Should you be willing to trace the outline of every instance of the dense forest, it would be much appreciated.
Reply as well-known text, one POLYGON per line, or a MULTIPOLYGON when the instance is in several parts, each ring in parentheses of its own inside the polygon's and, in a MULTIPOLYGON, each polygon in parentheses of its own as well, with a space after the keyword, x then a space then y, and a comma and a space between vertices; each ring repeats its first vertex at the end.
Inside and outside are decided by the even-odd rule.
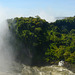
MULTIPOLYGON (((19 18, 17 17, 13 19, 9 19, 7 20, 10 31, 13 36, 14 37, 15 37, 17 42, 19 42, 18 44, 22 43, 23 49, 17 48, 16 50, 15 48, 15 53, 17 49, 18 54, 17 55, 17 60, 24 62, 26 57, 29 57, 31 60, 31 64, 37 65, 38 64, 42 65, 45 64, 53 64, 61 60, 65 60, 63 61, 75 64, 75 16, 73 17, 71 17, 65 18, 61 20, 57 20, 54 22, 50 23, 48 22, 44 19, 42 19, 38 16, 34 17, 21 17, 19 18)), ((17 46, 16 44, 15 46, 17 46)), ((14 41, 13 42, 14 44, 14 41)))

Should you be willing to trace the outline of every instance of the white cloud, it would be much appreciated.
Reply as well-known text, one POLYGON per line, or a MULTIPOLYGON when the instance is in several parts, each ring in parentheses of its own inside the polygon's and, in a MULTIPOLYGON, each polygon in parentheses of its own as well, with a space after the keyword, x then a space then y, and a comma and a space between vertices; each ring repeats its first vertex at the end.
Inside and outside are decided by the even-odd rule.
POLYGON ((0 6, 0 22, 2 22, 6 17, 5 13, 5 9, 4 8, 0 6))
POLYGON ((57 19, 54 17, 54 11, 53 13, 52 9, 45 9, 47 10, 43 9, 37 9, 35 10, 31 10, 27 11, 27 15, 25 16, 30 16, 35 17, 37 15, 41 17, 43 19, 44 19, 49 22, 53 22, 57 19))
POLYGON ((52 15, 50 15, 52 14, 45 11, 41 11, 40 13, 39 11, 39 16, 43 19, 47 20, 49 22, 54 22, 56 20, 54 16, 52 15))
POLYGON ((49 22, 54 22, 56 20, 53 13, 54 13, 52 9, 48 8, 50 9, 46 8, 48 9, 40 9, 32 10, 34 9, 29 10, 19 9, 14 9, 10 8, 12 9, 0 6, 0 22, 4 20, 9 18, 20 17, 26 17, 30 16, 34 17, 34 16, 38 15, 43 19, 47 20, 49 22))
POLYGON ((24 16, 24 14, 21 10, 17 10, 8 8, 1 6, 0 7, 0 23, 6 19, 17 17, 19 17, 24 16))

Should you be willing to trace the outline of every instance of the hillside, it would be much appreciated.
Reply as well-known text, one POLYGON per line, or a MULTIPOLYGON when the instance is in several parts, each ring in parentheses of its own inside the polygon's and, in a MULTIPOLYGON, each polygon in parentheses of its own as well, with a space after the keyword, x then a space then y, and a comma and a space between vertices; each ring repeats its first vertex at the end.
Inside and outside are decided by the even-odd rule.
POLYGON ((34 65, 38 65, 53 64, 57 64, 60 60, 64 60, 66 62, 75 64, 75 17, 70 17, 60 20, 56 20, 56 21, 52 23, 48 23, 46 20, 42 19, 38 16, 34 17, 21 17, 19 18, 17 17, 13 19, 9 19, 7 20, 10 31, 13 36, 14 38, 15 36, 16 41, 12 43, 16 44, 15 45, 15 52, 17 52, 18 53, 16 59, 21 62, 27 64, 34 65))

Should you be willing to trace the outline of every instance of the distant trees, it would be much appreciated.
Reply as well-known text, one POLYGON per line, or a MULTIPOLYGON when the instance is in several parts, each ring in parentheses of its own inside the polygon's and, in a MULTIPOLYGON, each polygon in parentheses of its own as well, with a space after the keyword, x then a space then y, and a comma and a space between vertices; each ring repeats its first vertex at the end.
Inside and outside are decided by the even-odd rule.
MULTIPOLYGON (((15 34, 16 38, 17 39, 23 43, 28 49, 29 47, 31 54, 32 52, 33 58, 32 57, 33 62, 31 63, 35 64, 50 63, 61 60, 64 60, 71 63, 75 63, 75 55, 74 57, 75 53, 75 17, 70 17, 65 19, 59 20, 55 21, 57 22, 52 23, 48 23, 46 20, 42 19, 38 16, 35 17, 37 18, 31 17, 22 17, 18 18, 18 17, 13 19, 9 19, 7 20, 9 25, 10 31, 15 34)), ((22 55, 24 54, 19 54, 22 55)), ((24 56, 23 57, 24 59, 24 56)))

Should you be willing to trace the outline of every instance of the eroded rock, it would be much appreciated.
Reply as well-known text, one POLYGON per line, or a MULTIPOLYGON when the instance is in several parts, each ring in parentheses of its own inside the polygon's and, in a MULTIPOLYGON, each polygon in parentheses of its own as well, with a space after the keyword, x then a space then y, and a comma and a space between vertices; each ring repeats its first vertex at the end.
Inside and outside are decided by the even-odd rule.
POLYGON ((52 65, 52 66, 38 67, 34 67, 24 66, 23 70, 22 71, 22 75, 75 75, 75 73, 74 73, 71 71, 65 68, 60 66, 52 65))

